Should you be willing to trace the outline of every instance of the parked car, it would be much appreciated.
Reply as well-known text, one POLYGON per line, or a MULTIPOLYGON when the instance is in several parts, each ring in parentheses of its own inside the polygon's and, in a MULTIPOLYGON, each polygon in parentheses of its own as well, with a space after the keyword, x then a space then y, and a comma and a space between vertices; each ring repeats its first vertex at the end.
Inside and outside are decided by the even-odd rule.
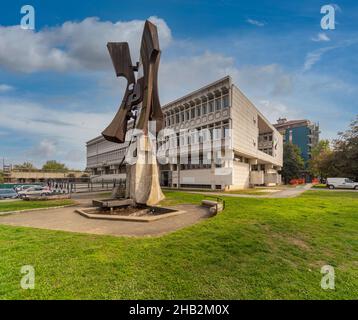
POLYGON ((19 185, 21 186, 17 186, 15 189, 16 192, 24 191, 25 190, 32 187, 36 187, 36 185, 19 185))
POLYGON ((25 198, 28 196, 36 195, 38 196, 42 196, 49 195, 53 192, 47 187, 39 186, 34 186, 18 192, 19 197, 21 198, 25 198))
POLYGON ((0 200, 3 199, 10 199, 17 198, 18 196, 15 190, 11 189, 0 189, 0 200))
POLYGON ((348 178, 327 178, 326 184, 329 189, 341 188, 352 189, 358 190, 358 182, 355 182, 348 178))

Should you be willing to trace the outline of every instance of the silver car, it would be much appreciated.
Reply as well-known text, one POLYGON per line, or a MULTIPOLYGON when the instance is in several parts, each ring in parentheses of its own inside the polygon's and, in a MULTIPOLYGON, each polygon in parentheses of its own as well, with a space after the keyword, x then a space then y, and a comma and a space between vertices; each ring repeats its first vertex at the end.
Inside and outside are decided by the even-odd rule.
POLYGON ((20 198, 25 198, 29 196, 44 196, 49 195, 53 192, 47 187, 39 186, 34 186, 36 187, 32 187, 25 189, 27 190, 19 191, 18 194, 20 198))
POLYGON ((0 200, 3 199, 13 199, 18 197, 17 193, 12 189, 0 189, 0 200))

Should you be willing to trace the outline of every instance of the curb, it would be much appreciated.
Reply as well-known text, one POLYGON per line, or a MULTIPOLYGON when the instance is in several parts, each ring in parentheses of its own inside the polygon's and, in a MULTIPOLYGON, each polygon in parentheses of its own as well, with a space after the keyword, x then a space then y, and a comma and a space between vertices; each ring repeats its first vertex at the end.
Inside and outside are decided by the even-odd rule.
POLYGON ((70 204, 72 205, 67 205, 52 207, 40 208, 28 209, 12 211, 0 212, 0 216, 13 214, 18 213, 23 213, 35 211, 41 211, 53 209, 58 209, 62 208, 71 207, 77 206, 77 204, 70 204))
POLYGON ((83 210, 86 208, 79 208, 81 209, 76 209, 75 212, 89 219, 110 220, 122 221, 137 222, 150 222, 159 220, 178 215, 185 213, 187 212, 183 210, 178 210, 174 212, 164 214, 156 216, 149 217, 143 218, 145 217, 134 217, 114 215, 110 215, 98 214, 88 213, 83 210))

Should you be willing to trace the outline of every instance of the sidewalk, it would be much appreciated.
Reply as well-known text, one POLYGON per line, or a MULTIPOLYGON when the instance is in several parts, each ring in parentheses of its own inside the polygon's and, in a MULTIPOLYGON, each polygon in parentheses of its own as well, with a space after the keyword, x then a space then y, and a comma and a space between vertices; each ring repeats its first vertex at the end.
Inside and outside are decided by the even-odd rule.
POLYGON ((253 198, 287 198, 296 197, 308 190, 312 188, 312 184, 308 184, 304 185, 298 186, 294 188, 290 188, 276 192, 266 195, 261 195, 237 194, 221 192, 215 192, 187 191, 182 191, 185 192, 195 194, 201 194, 211 196, 219 196, 232 197, 253 198))

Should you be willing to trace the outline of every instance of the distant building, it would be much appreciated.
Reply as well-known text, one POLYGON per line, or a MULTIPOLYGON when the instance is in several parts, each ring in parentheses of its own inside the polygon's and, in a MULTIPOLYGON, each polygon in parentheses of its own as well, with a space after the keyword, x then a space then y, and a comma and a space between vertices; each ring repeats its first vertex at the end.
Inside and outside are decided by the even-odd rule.
POLYGON ((46 182, 50 180, 55 180, 53 181, 61 180, 65 180, 71 178, 80 178, 84 176, 86 172, 78 171, 56 172, 37 170, 13 169, 9 166, 9 167, 4 169, 3 174, 5 183, 37 183, 46 182))
MULTIPOLYGON (((158 158, 168 153, 178 161, 159 165, 161 185, 169 187, 178 188, 239 189, 255 185, 274 185, 282 183, 279 171, 282 166, 282 158, 283 144, 281 135, 239 89, 232 83, 231 78, 227 76, 166 105, 162 107, 165 118, 165 128, 174 133, 174 141, 178 141, 178 148, 166 150, 158 158), (215 155, 223 151, 227 143, 230 145, 230 159, 225 159, 219 163, 214 161, 215 155), (187 161, 182 162, 183 154, 188 150, 192 152, 187 161), (199 134, 189 135, 181 134, 186 130, 193 130, 199 134), (206 150, 208 145, 216 149, 206 150)), ((91 173, 93 179, 109 179, 125 177, 125 170, 122 164, 129 143, 119 144, 112 143, 99 136, 87 142, 87 168, 91 173)), ((158 141, 159 150, 163 145, 163 141, 158 141)), ((134 123, 129 123, 130 128, 134 123)))
POLYGON ((274 124, 274 127, 282 134, 284 143, 289 142, 296 145, 300 148, 301 154, 306 163, 311 157, 311 151, 314 146, 318 143, 319 139, 319 125, 308 120, 289 120, 289 121, 285 118, 281 118, 277 120, 277 124, 274 124))

